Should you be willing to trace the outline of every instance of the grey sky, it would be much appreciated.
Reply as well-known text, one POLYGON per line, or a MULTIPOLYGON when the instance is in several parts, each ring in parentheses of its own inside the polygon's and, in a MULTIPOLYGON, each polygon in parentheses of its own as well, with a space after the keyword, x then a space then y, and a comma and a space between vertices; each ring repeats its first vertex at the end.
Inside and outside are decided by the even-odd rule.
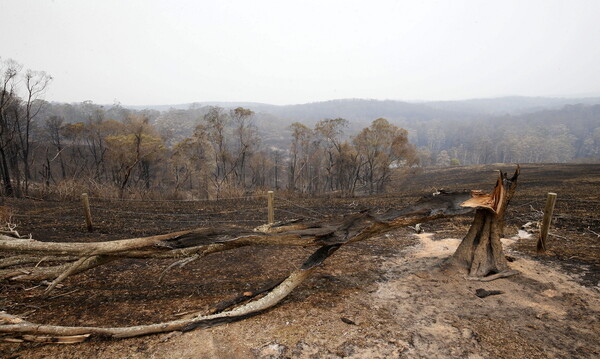
POLYGON ((96 103, 151 104, 172 104, 199 101, 251 101, 278 104, 301 103, 341 98, 362 98, 416 100, 439 100, 512 95, 547 96, 600 95, 600 1, 567 0, 471 1, 326 1, 248 1, 164 1, 0 0, 0 57, 13 58, 28 68, 48 71, 54 78, 46 99, 69 102, 91 100, 96 103))

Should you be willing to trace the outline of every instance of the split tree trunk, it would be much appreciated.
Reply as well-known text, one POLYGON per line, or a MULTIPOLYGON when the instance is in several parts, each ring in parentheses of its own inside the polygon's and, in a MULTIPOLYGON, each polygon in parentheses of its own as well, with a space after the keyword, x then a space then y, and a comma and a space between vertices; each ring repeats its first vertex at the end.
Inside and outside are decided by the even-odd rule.
POLYGON ((513 176, 509 179, 506 173, 500 172, 498 180, 492 194, 486 194, 479 192, 473 192, 473 198, 463 203, 462 206, 477 208, 471 227, 454 254, 449 260, 449 264, 458 266, 467 269, 469 277, 483 279, 487 278, 491 279, 516 274, 515 270, 510 272, 502 247, 501 239, 504 233, 504 220, 506 208, 516 189, 520 170, 518 166, 513 176))

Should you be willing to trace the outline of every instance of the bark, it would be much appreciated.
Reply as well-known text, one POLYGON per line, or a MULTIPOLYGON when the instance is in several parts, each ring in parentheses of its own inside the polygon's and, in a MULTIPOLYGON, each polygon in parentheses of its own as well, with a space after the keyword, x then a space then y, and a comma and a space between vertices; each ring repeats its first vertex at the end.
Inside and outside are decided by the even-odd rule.
POLYGON ((0 173, 2 177, 3 184, 4 190, 4 194, 7 196, 11 196, 14 194, 12 185, 11 180, 8 163, 4 149, 1 145, 0 147, 0 173))

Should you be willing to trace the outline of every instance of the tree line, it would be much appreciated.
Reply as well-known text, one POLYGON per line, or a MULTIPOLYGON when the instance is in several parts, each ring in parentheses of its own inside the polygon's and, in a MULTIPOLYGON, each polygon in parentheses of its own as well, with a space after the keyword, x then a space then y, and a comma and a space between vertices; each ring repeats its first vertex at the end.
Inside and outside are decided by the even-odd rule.
POLYGON ((53 187, 86 183, 93 184, 98 190, 109 191, 120 197, 133 193, 159 193, 177 198, 210 198, 231 197, 268 189, 281 189, 313 195, 336 192, 346 196, 355 195, 357 191, 372 193, 384 191, 394 168, 411 166, 417 163, 416 150, 408 141, 408 132, 391 124, 386 119, 378 119, 351 139, 344 136, 345 119, 324 119, 311 128, 296 122, 291 127, 291 143, 288 150, 262 144, 254 119, 254 111, 240 107, 228 110, 217 106, 209 107, 201 117, 191 135, 169 145, 166 137, 155 128, 147 115, 131 111, 120 121, 109 118, 102 108, 96 106, 85 121, 66 124, 61 116, 50 116, 45 120, 41 136, 34 138, 36 150, 30 164, 39 171, 32 176, 34 181, 42 184, 44 192, 51 192, 53 187))
POLYGON ((128 110, 117 104, 107 108, 88 102, 77 104, 51 104, 41 99, 52 78, 43 72, 23 71, 14 61, 3 61, 2 66, 2 91, 0 99, 0 169, 3 196, 75 196, 84 191, 112 197, 143 196, 166 196, 176 198, 215 198, 236 196, 269 189, 277 189, 314 195, 333 192, 343 195, 355 195, 358 191, 372 193, 384 191, 394 168, 417 164, 416 150, 408 141, 408 132, 391 124, 385 119, 378 119, 351 139, 344 133, 349 121, 342 119, 324 119, 311 128, 299 123, 290 125, 291 140, 288 148, 263 143, 253 110, 241 107, 227 109, 217 106, 204 107, 196 113, 194 130, 184 138, 172 136, 169 130, 157 124, 158 112, 128 110))

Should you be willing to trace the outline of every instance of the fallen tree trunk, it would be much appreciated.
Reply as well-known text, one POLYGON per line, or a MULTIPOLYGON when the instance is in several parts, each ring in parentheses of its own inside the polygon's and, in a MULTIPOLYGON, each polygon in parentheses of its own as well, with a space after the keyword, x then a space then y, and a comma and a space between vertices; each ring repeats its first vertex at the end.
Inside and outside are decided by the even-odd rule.
POLYGON ((368 212, 357 213, 335 220, 315 222, 297 222, 289 226, 277 226, 271 231, 269 226, 263 228, 266 233, 237 228, 216 229, 212 228, 202 228, 147 237, 92 243, 77 242, 73 243, 47 242, 38 241, 30 238, 16 238, 0 234, 0 250, 13 252, 21 256, 25 254, 43 256, 66 256, 70 263, 46 267, 24 267, 0 270, 0 279, 10 281, 54 280, 84 271, 120 258, 170 258, 179 259, 186 258, 199 259, 210 254, 226 251, 241 247, 253 245, 284 246, 318 246, 356 242, 382 234, 391 230, 450 216, 467 213, 472 209, 461 207, 461 203, 472 196, 466 192, 455 192, 425 197, 413 205, 401 210, 391 210, 383 214, 375 214, 368 212))
POLYGON ((342 245, 335 244, 321 247, 310 256, 299 269, 293 272, 282 282, 261 298, 231 310, 208 315, 201 315, 188 319, 184 319, 161 323, 127 327, 106 328, 100 327, 82 327, 43 325, 28 322, 14 316, 4 313, 0 313, 0 333, 5 333, 9 335, 0 336, 4 341, 17 342, 29 341, 59 343, 74 343, 83 341, 92 336, 115 338, 125 338, 158 333, 176 331, 187 331, 201 327, 205 328, 218 324, 235 321, 253 314, 260 312, 273 306, 278 303, 307 278, 313 270, 342 245))

